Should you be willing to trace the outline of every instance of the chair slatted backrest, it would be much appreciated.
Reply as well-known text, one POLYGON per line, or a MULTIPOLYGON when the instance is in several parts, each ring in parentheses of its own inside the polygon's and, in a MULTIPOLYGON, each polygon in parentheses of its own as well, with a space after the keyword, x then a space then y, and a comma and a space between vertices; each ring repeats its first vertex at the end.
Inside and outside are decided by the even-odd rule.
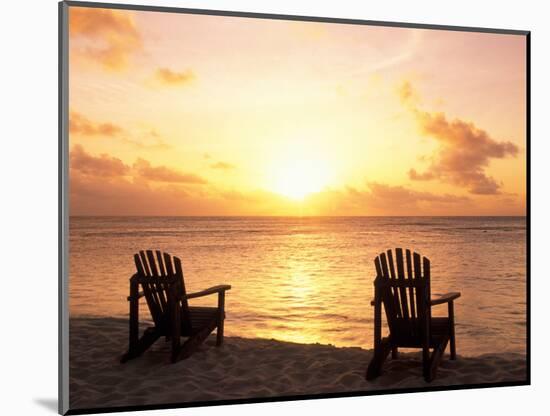
POLYGON ((188 301, 181 296, 186 294, 182 265, 180 259, 167 253, 158 251, 146 250, 135 254, 134 258, 140 285, 141 287, 153 320, 156 326, 163 327, 169 324, 171 317, 171 296, 170 291, 173 290, 175 295, 180 299, 180 304, 182 312, 182 324, 183 328, 191 329, 188 301))
POLYGON ((403 254, 403 249, 397 247, 394 254, 391 249, 379 254, 375 259, 375 265, 377 276, 375 280, 375 289, 380 291, 380 298, 383 303, 390 332, 394 336, 409 339, 419 339, 426 328, 425 324, 431 317, 431 310, 429 306, 430 292, 430 260, 417 253, 412 253, 408 248, 403 254))

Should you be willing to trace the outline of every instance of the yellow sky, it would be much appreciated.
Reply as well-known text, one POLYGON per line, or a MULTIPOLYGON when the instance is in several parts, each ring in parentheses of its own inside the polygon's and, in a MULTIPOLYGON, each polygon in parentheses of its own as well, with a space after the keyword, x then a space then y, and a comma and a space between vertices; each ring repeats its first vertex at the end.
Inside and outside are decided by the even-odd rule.
POLYGON ((321 23, 99 9, 70 7, 70 207, 72 215, 525 215, 526 169, 526 101, 525 36, 503 35, 321 23))

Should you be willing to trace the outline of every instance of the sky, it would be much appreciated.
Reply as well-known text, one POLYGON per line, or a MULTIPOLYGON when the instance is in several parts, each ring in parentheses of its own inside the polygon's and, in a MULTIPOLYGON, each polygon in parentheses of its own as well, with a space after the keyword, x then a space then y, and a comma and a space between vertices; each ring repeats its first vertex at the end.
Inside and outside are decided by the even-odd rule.
POLYGON ((69 7, 69 77, 70 215, 526 215, 526 41, 525 36, 357 25, 69 7))

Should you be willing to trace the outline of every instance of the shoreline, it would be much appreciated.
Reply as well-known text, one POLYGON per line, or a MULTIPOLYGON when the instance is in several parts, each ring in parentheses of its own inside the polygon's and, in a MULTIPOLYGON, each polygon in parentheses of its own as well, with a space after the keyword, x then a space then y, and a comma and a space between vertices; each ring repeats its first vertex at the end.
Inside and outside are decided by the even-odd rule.
POLYGON ((70 318, 70 405, 72 409, 239 399, 371 391, 381 390, 505 382, 520 382, 526 380, 526 354, 507 352, 468 357, 459 355, 456 361, 448 360, 448 350, 440 365, 437 377, 432 383, 426 383, 422 377, 420 352, 400 353, 397 360, 388 359, 384 366, 382 376, 368 383, 364 376, 373 351, 356 347, 338 347, 320 344, 301 344, 270 339, 226 337, 223 347, 215 347, 215 335, 210 337, 191 357, 174 364, 169 361, 169 343, 160 340, 140 357, 123 364, 117 360, 127 347, 127 319, 74 316, 70 318))

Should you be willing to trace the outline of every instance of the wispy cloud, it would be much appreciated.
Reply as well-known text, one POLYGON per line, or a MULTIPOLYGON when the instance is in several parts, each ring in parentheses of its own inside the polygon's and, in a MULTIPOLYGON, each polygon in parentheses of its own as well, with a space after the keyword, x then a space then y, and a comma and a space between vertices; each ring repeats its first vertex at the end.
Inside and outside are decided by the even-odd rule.
POLYGON ((226 162, 220 161, 210 165, 210 166, 213 169, 224 170, 232 170, 236 168, 236 166, 226 162))
POLYGON ((401 102, 409 106, 414 106, 418 98, 417 92, 413 89, 412 84, 408 81, 404 81, 398 86, 397 91, 401 102))
POLYGON ((158 68, 155 74, 155 78, 164 85, 173 86, 179 86, 187 84, 195 80, 196 77, 193 71, 187 70, 180 72, 174 71, 168 68, 162 67, 164 68, 158 68))
POLYGON ((127 143, 128 142, 139 148, 144 149, 169 149, 173 147, 165 142, 162 137, 154 128, 144 134, 145 142, 141 141, 127 139, 127 143))

